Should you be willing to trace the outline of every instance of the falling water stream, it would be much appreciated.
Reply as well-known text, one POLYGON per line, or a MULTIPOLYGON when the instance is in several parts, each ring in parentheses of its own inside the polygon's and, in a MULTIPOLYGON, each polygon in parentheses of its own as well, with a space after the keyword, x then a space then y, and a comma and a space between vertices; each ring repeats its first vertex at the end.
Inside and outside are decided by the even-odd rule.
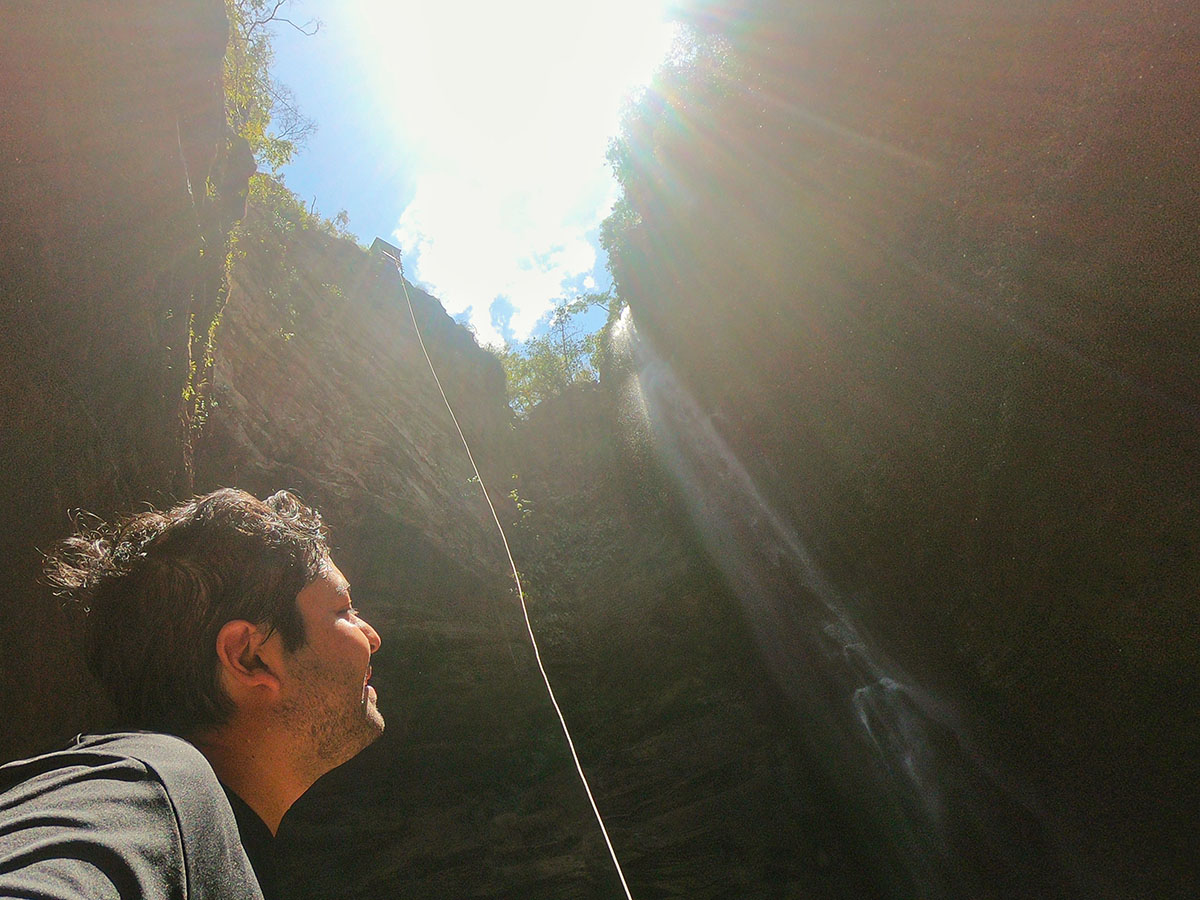
POLYGON ((796 529, 773 508, 712 422, 636 329, 627 308, 611 332, 612 348, 630 372, 623 388, 623 422, 652 446, 661 465, 671 474, 706 548, 738 598, 767 666, 794 707, 811 756, 818 763, 879 864, 880 878, 891 896, 931 898, 1062 896, 1066 888, 1047 839, 1042 817, 1000 778, 995 767, 972 744, 953 711, 910 679, 856 623, 852 603, 823 575, 796 529))

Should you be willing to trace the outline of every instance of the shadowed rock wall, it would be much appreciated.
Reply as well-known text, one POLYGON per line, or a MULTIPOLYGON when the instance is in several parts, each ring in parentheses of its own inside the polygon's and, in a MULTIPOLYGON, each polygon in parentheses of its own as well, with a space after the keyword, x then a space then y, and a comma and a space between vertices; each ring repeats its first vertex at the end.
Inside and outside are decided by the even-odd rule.
POLYGON ((1197 673, 1199 371, 1197 113, 1186 72, 1200 49, 1200 20, 1186 4, 1052 3, 995 5, 951 0, 937 3, 709 4, 693 20, 713 41, 710 74, 667 80, 632 118, 621 158, 629 207, 614 271, 641 327, 699 400, 773 506, 813 547, 885 647, 924 683, 955 702, 1045 803, 1073 854, 1120 895, 1186 896, 1196 888, 1195 858, 1182 839, 1194 817, 1197 673))
POLYGON ((228 27, 221 0, 84 4, 52 2, 6 4, 0 44, 0 81, 4 86, 4 114, 0 118, 0 494, 0 552, 5 582, 0 621, 5 640, 2 691, 6 722, 0 755, 11 757, 77 731, 90 702, 79 698, 80 666, 71 654, 71 626, 33 585, 40 570, 40 552, 68 530, 67 509, 82 507, 104 516, 142 501, 155 502, 190 490, 188 409, 181 399, 189 371, 189 317, 203 322, 215 312, 223 273, 223 240, 244 202, 247 157, 229 158, 220 73, 228 27), (217 194, 205 190, 211 174, 217 194))

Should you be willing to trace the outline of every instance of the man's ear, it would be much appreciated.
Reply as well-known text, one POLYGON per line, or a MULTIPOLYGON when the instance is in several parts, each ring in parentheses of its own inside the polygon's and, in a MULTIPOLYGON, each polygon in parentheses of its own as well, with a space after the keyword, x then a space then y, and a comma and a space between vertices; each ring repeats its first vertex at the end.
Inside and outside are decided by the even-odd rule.
POLYGON ((277 635, 272 629, 243 620, 230 620, 219 630, 216 640, 216 650, 221 679, 230 690, 251 690, 264 688, 273 693, 278 692, 280 685, 279 659, 274 647, 280 640, 270 640, 277 635))

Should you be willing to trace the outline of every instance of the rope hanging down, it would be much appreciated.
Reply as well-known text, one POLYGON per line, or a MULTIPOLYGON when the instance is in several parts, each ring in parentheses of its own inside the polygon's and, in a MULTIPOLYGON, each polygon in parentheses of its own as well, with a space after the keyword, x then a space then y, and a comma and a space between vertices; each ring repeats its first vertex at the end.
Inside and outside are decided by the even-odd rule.
POLYGON ((633 900, 617 855, 581 764, 575 745, 543 664, 529 615, 519 574, 496 509, 489 495, 468 443, 441 383, 423 340, 408 291, 400 250, 377 237, 371 248, 395 263, 416 336, 433 378, 458 434, 499 533, 510 566, 535 659, 551 702, 559 721, 578 774, 609 852, 627 900, 633 900))

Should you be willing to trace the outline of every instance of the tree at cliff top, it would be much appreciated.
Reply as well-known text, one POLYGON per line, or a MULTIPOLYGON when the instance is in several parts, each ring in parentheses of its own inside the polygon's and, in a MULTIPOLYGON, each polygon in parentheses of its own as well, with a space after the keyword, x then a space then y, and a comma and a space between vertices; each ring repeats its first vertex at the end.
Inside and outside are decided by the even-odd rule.
MULTIPOLYGON (((199 314, 188 318, 188 377, 182 393, 182 417, 188 424, 192 441, 203 430, 211 410, 214 365, 217 337, 234 270, 252 245, 270 264, 264 287, 279 315, 275 334, 286 341, 296 334, 304 305, 301 282, 315 277, 335 302, 341 298, 341 288, 319 280, 319 273, 300 272, 288 252, 298 233, 312 228, 340 238, 355 239, 347 230, 348 216, 343 209, 332 221, 322 218, 285 187, 278 174, 313 132, 316 124, 301 114, 290 90, 271 75, 273 26, 282 23, 311 36, 320 25, 314 19, 300 25, 281 13, 292 0, 224 0, 230 30, 223 61, 223 85, 226 123, 226 153, 254 154, 246 163, 251 172, 255 164, 269 167, 272 174, 256 173, 249 178, 249 186, 230 199, 239 223, 230 233, 221 232, 223 269, 213 301, 199 314), (242 200, 248 215, 242 220, 242 200)), ((222 193, 211 174, 206 187, 209 196, 222 193)))
MULTIPOLYGON (((234 133, 246 140, 259 163, 270 167, 272 174, 258 173, 251 178, 247 204, 249 214, 233 233, 227 261, 232 269, 252 245, 269 264, 265 289, 280 317, 276 335, 286 340, 293 336, 301 316, 301 278, 312 278, 315 273, 301 273, 289 257, 289 248, 300 232, 312 230, 357 242, 348 229, 348 215, 343 209, 330 221, 311 209, 284 185, 278 174, 316 129, 316 124, 298 109, 292 91, 272 75, 274 25, 285 25, 310 36, 321 26, 314 18, 300 24, 283 14, 294 0, 224 0, 231 31, 223 66, 227 122, 234 133)), ((334 285, 324 285, 331 297, 340 297, 340 288, 334 285)))
POLYGON ((255 278, 263 295, 275 313, 272 334, 284 341, 291 341, 313 311, 314 292, 326 303, 336 306, 346 301, 343 289, 324 272, 311 270, 297 247, 308 234, 320 234, 354 244, 365 256, 366 252, 348 230, 348 215, 343 211, 330 221, 307 208, 304 202, 281 181, 267 174, 259 173, 251 178, 247 206, 247 214, 232 233, 228 262, 232 278, 237 281, 239 266, 249 253, 257 258, 255 278))
POLYGON ((576 317, 587 310, 599 306, 609 311, 609 320, 619 303, 612 295, 605 293, 589 293, 570 301, 562 301, 556 305, 546 332, 530 339, 522 345, 506 345, 503 349, 494 351, 505 371, 509 403, 515 412, 524 417, 538 403, 561 394, 572 384, 598 381, 602 350, 603 330, 589 333, 576 323, 576 317))
POLYGON ((274 58, 271 29, 274 24, 285 24, 307 34, 314 34, 320 25, 315 19, 299 24, 283 15, 282 11, 292 0, 225 0, 230 26, 230 38, 225 59, 224 78, 227 117, 234 132, 246 139, 259 162, 277 171, 291 160, 294 154, 315 131, 316 125, 299 110, 292 90, 272 76, 270 68, 274 58))

